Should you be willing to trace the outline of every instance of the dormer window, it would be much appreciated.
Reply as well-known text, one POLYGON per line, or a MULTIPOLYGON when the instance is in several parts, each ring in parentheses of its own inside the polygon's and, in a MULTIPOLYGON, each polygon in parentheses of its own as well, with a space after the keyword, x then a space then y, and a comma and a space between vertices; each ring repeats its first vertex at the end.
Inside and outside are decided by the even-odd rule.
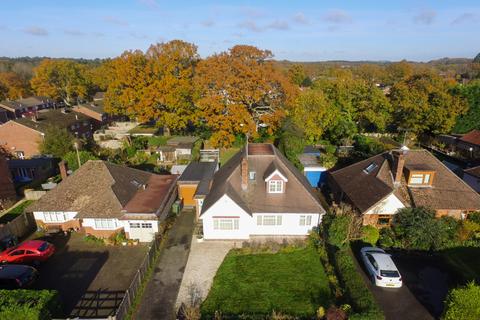
POLYGON ((412 186, 431 186, 433 181, 434 173, 435 172, 420 172, 412 171, 409 176, 409 179, 408 184, 412 186))
POLYGON ((283 184, 284 184, 282 180, 272 180, 268 181, 268 192, 271 193, 283 193, 283 184))

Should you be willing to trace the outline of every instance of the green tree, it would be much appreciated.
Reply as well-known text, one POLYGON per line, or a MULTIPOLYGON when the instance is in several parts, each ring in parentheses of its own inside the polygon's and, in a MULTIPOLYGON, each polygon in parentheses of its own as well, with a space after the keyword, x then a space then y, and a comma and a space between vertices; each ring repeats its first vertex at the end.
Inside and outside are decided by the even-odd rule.
POLYGON ((452 131, 456 133, 465 133, 475 129, 480 129, 480 80, 476 80, 464 86, 458 86, 455 91, 457 95, 464 98, 468 103, 468 111, 464 114, 459 116, 456 120, 455 126, 452 131))
POLYGON ((91 85, 86 74, 87 67, 85 65, 69 60, 60 59, 56 60, 48 59, 44 59, 34 70, 34 75, 30 82, 33 89, 37 95, 43 95, 54 99, 61 100, 67 105, 72 105, 76 103, 78 98, 85 99, 87 96, 91 85))
MULTIPOLYGON (((79 167, 77 153, 76 151, 71 151, 67 153, 66 153, 63 159, 67 164, 69 170, 76 171, 79 167)), ((97 160, 98 158, 93 154, 91 152, 82 150, 83 151, 79 151, 80 162, 83 166, 87 161, 92 160, 97 160)))
POLYGON ((479 52, 473 60, 474 63, 480 63, 480 54, 479 52))
POLYGON ((466 110, 466 105, 462 99, 453 93, 454 84, 445 80, 439 76, 431 73, 423 73, 414 75, 398 82, 392 87, 390 96, 391 102, 395 110, 394 116, 396 125, 400 127, 407 128, 416 133, 428 132, 435 133, 445 133, 450 131, 454 125, 458 116, 463 114, 466 110))
POLYGON ((447 320, 461 320, 480 319, 480 287, 473 282, 469 282, 465 287, 456 288, 451 290, 448 295, 445 304, 445 310, 442 319, 447 320))
POLYGON ((307 76, 304 67, 300 64, 293 64, 288 70, 288 76, 291 82, 299 86, 301 86, 306 82, 307 76))
POLYGON ((279 148, 286 157, 291 162, 299 169, 303 169, 302 165, 298 159, 298 155, 302 153, 305 146, 305 142, 303 138, 304 134, 303 132, 295 123, 291 118, 286 118, 284 121, 279 139, 279 148))
POLYGON ((63 158, 67 153, 73 149, 74 137, 65 129, 54 126, 52 126, 46 129, 44 138, 40 145, 40 150, 43 154, 47 154, 52 155, 59 158, 63 158))

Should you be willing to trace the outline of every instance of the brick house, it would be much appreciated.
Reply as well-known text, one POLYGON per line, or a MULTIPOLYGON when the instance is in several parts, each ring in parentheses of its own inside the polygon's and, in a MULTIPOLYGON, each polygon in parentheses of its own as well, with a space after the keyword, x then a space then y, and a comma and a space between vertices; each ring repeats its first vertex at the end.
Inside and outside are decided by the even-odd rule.
POLYGON ((36 221, 39 226, 64 230, 73 229, 78 229, 85 233, 100 237, 108 237, 123 230, 129 239, 138 239, 143 242, 150 242, 159 228, 159 223, 165 219, 177 194, 177 189, 176 185, 177 175, 158 175, 127 167, 113 164, 98 160, 91 160, 65 179, 56 187, 27 209, 28 212, 33 212, 36 221))
POLYGON ((380 154, 330 173, 328 177, 328 183, 335 203, 347 203, 362 215, 364 224, 381 226, 390 224, 394 214, 400 209, 406 207, 428 207, 435 211, 437 217, 450 216, 460 219, 470 212, 480 210, 480 195, 451 171, 439 160, 426 150, 396 150, 380 154))
POLYGON ((62 110, 42 110, 37 112, 31 118, 25 117, 11 120, 0 126, 0 147, 3 147, 6 151, 20 159, 27 158, 40 154, 39 147, 44 138, 46 130, 51 126, 55 126, 67 129, 71 133, 76 137, 81 138, 91 138, 93 134, 91 119, 83 114, 70 111, 66 111, 62 110))
POLYGON ((31 116, 36 112, 40 110, 52 108, 56 106, 55 101, 50 99, 46 97, 36 96, 32 96, 27 98, 15 100, 7 100, 0 102, 0 109, 5 111, 7 119, 10 120, 16 119, 25 116, 31 116))

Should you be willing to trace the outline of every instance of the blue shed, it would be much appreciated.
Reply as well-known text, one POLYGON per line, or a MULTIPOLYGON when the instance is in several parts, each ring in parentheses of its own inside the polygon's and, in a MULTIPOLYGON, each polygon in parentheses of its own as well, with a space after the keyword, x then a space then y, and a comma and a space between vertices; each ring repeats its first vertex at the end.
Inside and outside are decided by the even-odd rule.
POLYGON ((327 173, 327 169, 323 167, 319 166, 312 166, 308 167, 304 167, 304 174, 312 187, 319 187, 324 183, 326 182, 327 173))

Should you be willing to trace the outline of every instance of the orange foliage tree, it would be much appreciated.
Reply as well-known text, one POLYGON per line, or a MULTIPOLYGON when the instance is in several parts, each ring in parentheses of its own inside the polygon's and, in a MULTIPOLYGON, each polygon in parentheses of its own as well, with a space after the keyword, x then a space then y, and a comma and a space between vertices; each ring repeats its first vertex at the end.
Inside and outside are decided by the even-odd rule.
POLYGON ((13 72, 0 72, 0 100, 9 99, 13 100, 24 97, 28 94, 28 90, 26 85, 20 77, 19 75, 13 72))
POLYGON ((152 45, 145 53, 138 51, 127 51, 119 57, 107 62, 108 84, 105 98, 106 110, 115 114, 120 114, 132 117, 142 122, 155 120, 158 125, 163 126, 167 133, 172 129, 183 129, 191 122, 195 122, 196 116, 194 102, 194 91, 193 80, 195 67, 199 59, 196 45, 179 40, 174 40, 169 42, 152 45))
POLYGON ((272 134, 279 126, 296 94, 296 89, 288 80, 283 73, 276 68, 271 60, 273 54, 267 50, 261 50, 252 46, 238 45, 225 52, 211 56, 199 63, 196 72, 195 82, 198 94, 196 103, 202 120, 213 132, 211 142, 217 146, 228 146, 233 142, 236 134, 241 133, 256 136, 259 126, 265 127, 272 134))

